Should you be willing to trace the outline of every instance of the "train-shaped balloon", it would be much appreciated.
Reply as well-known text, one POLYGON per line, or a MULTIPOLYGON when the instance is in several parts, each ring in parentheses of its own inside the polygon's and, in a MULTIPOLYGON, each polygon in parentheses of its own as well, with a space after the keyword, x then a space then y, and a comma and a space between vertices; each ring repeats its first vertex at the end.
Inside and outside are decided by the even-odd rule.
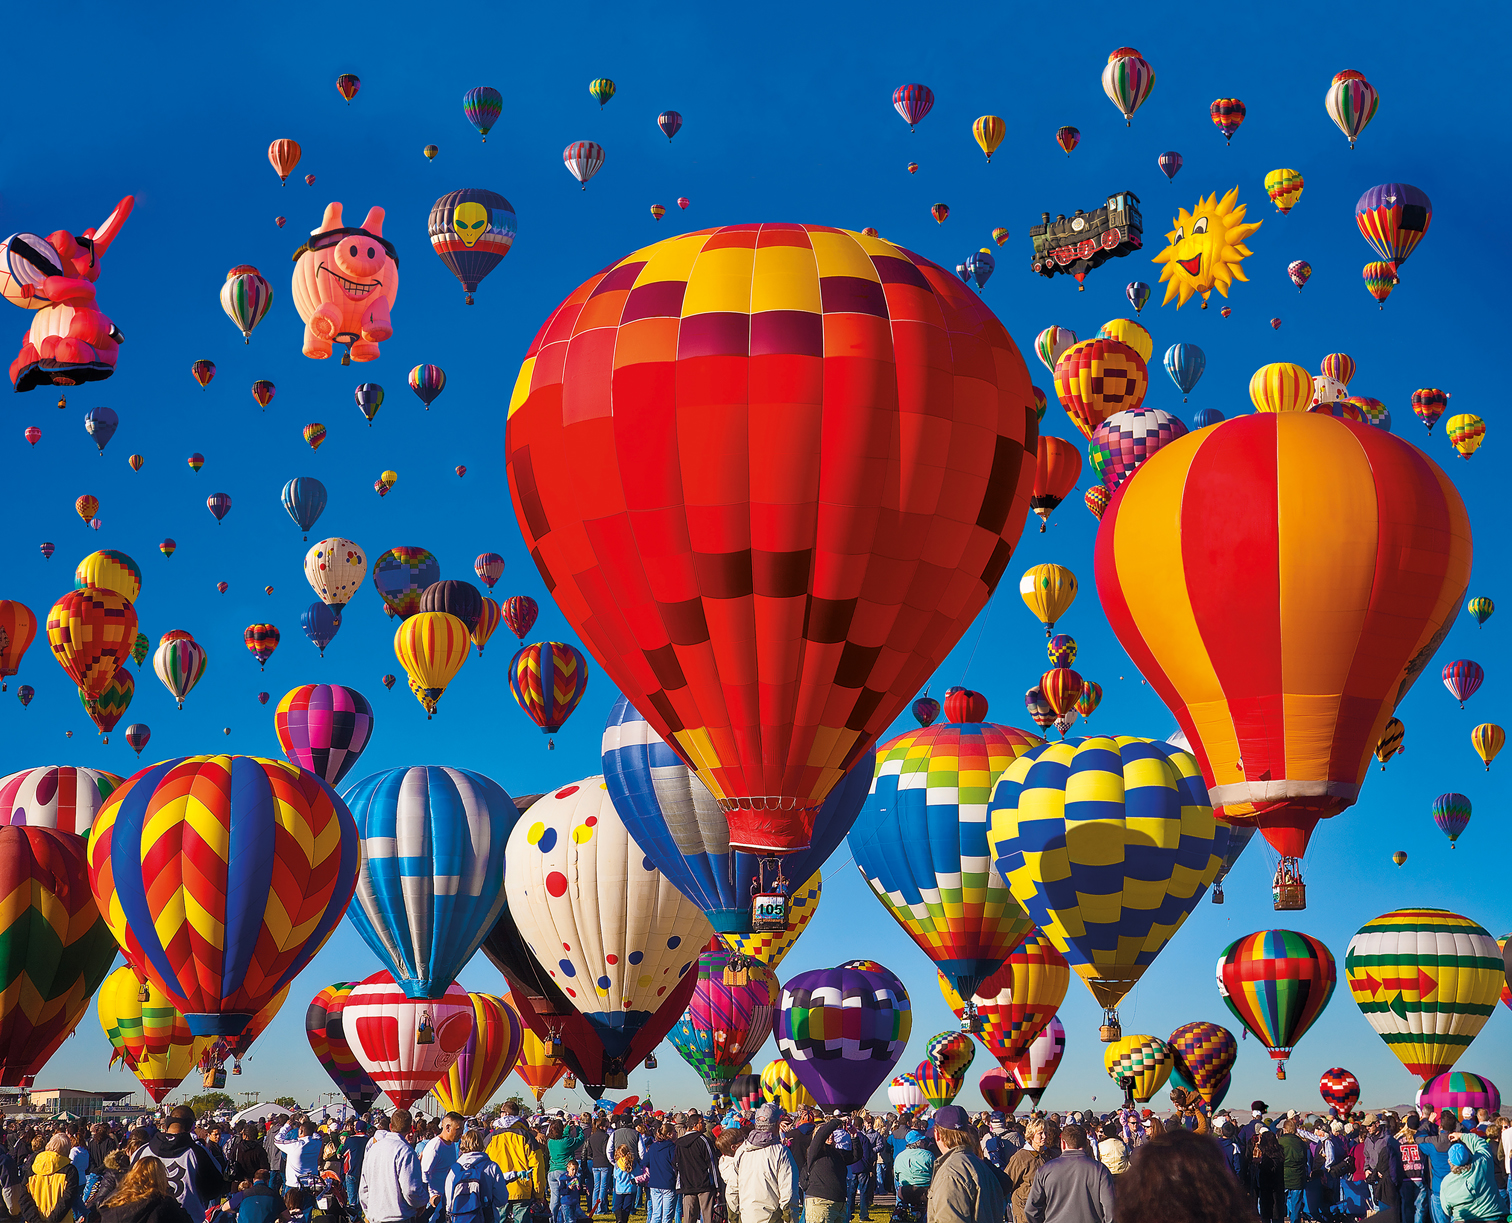
POLYGON ((1128 190, 1108 196, 1106 205, 1089 213, 1078 209, 1070 219, 1061 214, 1052 223, 1049 212, 1042 212, 1042 224, 1030 229, 1034 255, 1031 267, 1033 272, 1050 278, 1060 272, 1074 275, 1082 289, 1086 274, 1110 258, 1124 256, 1142 247, 1142 221, 1138 206, 1140 198, 1128 190))

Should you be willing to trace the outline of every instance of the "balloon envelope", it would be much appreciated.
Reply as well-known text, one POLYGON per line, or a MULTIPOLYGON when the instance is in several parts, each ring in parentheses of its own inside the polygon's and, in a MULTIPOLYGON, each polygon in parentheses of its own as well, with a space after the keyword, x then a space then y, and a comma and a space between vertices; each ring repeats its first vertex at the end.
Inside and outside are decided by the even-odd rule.
POLYGON ((359 1115, 365 1115, 380 1094, 380 1090, 357 1060, 345 1033, 343 1011, 346 1000, 357 983, 335 983, 320 991, 310 1003, 305 1018, 306 1034, 315 1056, 346 1100, 359 1115))
POLYGON ((827 1109, 851 1110, 863 1107, 875 1089, 888 1077, 907 1043, 912 1019, 908 994, 898 978, 878 965, 878 972, 843 968, 811 970, 792 978, 784 986, 774 1028, 778 1049, 816 1101, 827 1109))
POLYGON ((469 993, 474 1015, 473 1029, 456 1060, 433 1089, 443 1109, 474 1117, 482 1111, 518 1061, 525 1031, 523 1021, 508 1000, 484 993, 469 993))
POLYGON ((353 688, 329 685, 303 685, 287 692, 278 704, 275 715, 275 728, 283 753, 293 763, 314 773, 331 785, 337 785, 352 769, 370 740, 374 725, 374 712, 364 696, 353 688))
POLYGON ((87 838, 97 813, 114 790, 122 784, 123 778, 109 771, 71 766, 45 766, 20 771, 0 779, 0 825, 19 825, 54 828, 87 838))
POLYGON ((474 1015, 470 997, 454 982, 436 999, 414 1000, 401 991, 387 972, 377 972, 353 988, 343 1003, 343 1028, 360 1065, 399 1108, 407 1108, 432 1088, 459 1057, 473 1029, 474 1015))

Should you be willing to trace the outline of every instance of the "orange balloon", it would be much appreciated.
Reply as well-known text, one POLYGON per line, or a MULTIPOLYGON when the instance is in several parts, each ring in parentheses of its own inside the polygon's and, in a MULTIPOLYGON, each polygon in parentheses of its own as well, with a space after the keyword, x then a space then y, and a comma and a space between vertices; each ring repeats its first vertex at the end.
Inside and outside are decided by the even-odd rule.
POLYGON ((137 615, 132 604, 115 591, 91 587, 68 592, 55 603, 49 613, 46 628, 50 647, 60 664, 80 690, 88 709, 111 684, 117 668, 130 659, 137 632, 137 615))
POLYGON ((1106 338, 1096 338, 1075 344, 1061 355, 1054 368, 1056 395, 1070 418, 1088 440, 1107 417, 1117 412, 1141 407, 1148 388, 1148 368, 1137 351, 1123 342, 1106 338))
POLYGON ((1045 531, 1049 515, 1075 487, 1080 476, 1082 461, 1079 447, 1061 438, 1042 435, 1038 438, 1036 471, 1030 506, 1041 519, 1041 534, 1045 531))
POLYGON ((288 177, 300 161, 302 149, 296 141, 289 139, 276 139, 268 146, 268 158, 275 171, 279 176, 282 183, 286 183, 288 177))
POLYGON ((1046 701, 1059 719, 1074 710, 1083 690, 1083 678, 1071 668, 1057 667, 1047 671, 1041 676, 1039 687, 1046 701))

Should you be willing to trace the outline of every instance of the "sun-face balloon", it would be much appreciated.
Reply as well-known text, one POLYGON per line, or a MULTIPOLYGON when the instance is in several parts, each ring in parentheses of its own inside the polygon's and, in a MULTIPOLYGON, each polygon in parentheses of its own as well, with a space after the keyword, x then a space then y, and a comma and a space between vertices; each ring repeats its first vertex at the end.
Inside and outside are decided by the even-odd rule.
POLYGON ((1246 205, 1237 204, 1238 187, 1234 187, 1219 201, 1215 193, 1199 201, 1193 210, 1180 209, 1174 221, 1175 228, 1166 235, 1169 245, 1151 261, 1165 264, 1159 280, 1167 284, 1162 306, 1177 298, 1178 309, 1195 294, 1201 294, 1204 310, 1214 287, 1226 298, 1233 280, 1247 281, 1240 265, 1243 259, 1252 253, 1243 242, 1263 224, 1245 222, 1246 205))

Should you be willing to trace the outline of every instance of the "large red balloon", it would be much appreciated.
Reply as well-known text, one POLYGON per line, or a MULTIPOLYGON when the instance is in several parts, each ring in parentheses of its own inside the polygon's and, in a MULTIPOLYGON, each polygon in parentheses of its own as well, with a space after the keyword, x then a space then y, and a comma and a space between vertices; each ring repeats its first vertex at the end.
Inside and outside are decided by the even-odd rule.
POLYGON ((997 587, 1022 528, 1034 479, 1037 422, 1030 376, 1014 343, 986 305, 944 268, 880 239, 822 226, 745 224, 676 237, 634 253, 580 286, 545 322, 528 352, 508 410, 507 464, 514 505, 526 542, 562 612, 614 683, 709 786, 729 818, 732 845, 781 853, 807 847, 815 813, 830 790, 915 696, 997 587))

